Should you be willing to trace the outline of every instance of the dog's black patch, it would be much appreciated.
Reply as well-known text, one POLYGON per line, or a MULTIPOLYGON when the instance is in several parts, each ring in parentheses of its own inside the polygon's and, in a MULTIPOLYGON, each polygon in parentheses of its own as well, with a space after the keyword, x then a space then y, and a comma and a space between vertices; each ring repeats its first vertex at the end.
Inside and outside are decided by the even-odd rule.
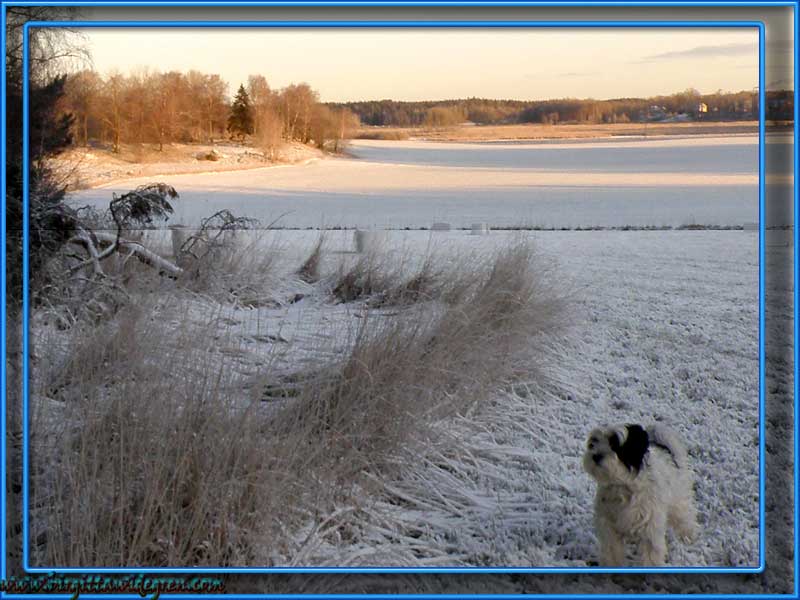
POLYGON ((611 437, 609 441, 611 449, 615 452, 622 463, 630 470, 634 470, 638 472, 641 469, 645 454, 647 453, 649 446, 649 437, 646 431, 639 424, 626 424, 627 436, 624 444, 620 444, 619 438, 616 434, 611 437))

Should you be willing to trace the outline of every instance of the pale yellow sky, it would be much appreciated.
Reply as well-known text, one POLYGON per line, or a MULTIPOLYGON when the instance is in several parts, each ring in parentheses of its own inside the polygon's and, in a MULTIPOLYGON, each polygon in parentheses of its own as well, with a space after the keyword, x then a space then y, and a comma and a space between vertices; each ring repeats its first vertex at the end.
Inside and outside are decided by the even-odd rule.
POLYGON ((451 98, 479 97, 527 100, 567 97, 606 99, 667 94, 693 87, 703 92, 749 90, 758 87, 758 31, 754 29, 441 29, 122 29, 85 29, 95 68, 102 73, 115 69, 125 72, 144 67, 159 71, 192 69, 221 75, 229 84, 230 94, 252 74, 263 74, 274 89, 305 81, 320 93, 322 102, 391 98, 398 100, 433 100, 451 98))

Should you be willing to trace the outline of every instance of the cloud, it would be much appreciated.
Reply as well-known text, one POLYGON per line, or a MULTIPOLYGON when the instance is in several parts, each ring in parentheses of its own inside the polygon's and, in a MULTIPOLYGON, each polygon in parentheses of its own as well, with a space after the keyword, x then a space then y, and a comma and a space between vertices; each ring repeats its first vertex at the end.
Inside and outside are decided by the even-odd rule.
POLYGON ((733 57, 747 55, 754 57, 758 57, 758 48, 757 44, 749 43, 735 43, 732 44, 700 46, 685 50, 681 50, 668 52, 646 56, 641 60, 635 62, 650 62, 666 60, 702 58, 720 58, 733 57))
POLYGON ((584 77, 594 74, 591 72, 562 72, 564 73, 560 73, 556 76, 561 77, 584 77))

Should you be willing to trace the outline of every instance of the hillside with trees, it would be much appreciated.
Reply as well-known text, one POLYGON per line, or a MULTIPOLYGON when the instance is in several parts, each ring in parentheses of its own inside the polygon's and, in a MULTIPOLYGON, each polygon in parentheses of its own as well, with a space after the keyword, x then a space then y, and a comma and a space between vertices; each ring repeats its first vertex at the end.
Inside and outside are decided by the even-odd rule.
POLYGON ((357 117, 346 108, 332 108, 319 102, 319 94, 305 83, 293 84, 279 90, 272 90, 263 75, 251 75, 246 84, 241 84, 232 102, 228 95, 229 84, 216 74, 205 74, 194 70, 184 73, 173 71, 163 73, 145 70, 126 75, 114 71, 104 76, 90 70, 84 70, 68 76, 64 84, 65 94, 60 104, 63 114, 72 115, 74 122, 72 129, 75 145, 87 146, 94 143, 109 146, 113 152, 119 152, 122 144, 153 144, 161 151, 166 143, 206 143, 229 137, 242 140, 248 137, 269 156, 273 156, 276 149, 283 141, 294 141, 337 150, 358 124, 357 117))
MULTIPOLYGON (((759 100, 757 91, 703 94, 692 88, 667 96, 602 100, 569 98, 535 101, 503 100, 475 98, 434 101, 404 102, 385 100, 339 103, 328 103, 335 110, 347 109, 356 114, 363 125, 403 127, 443 127, 468 121, 480 125, 514 124, 607 123, 647 122, 674 119, 685 119, 701 121, 730 121, 753 120, 758 118, 759 100)), ((791 92, 767 92, 767 119, 790 120, 792 116, 791 92)))
MULTIPOLYGON (((341 103, 322 103, 317 92, 306 83, 292 84, 280 89, 272 89, 264 75, 252 75, 239 87, 233 99, 228 96, 229 84, 216 74, 206 74, 193 70, 186 73, 142 70, 126 75, 115 71, 103 76, 90 69, 68 75, 64 83, 64 97, 60 104, 63 114, 73 116, 72 135, 76 145, 102 144, 119 153, 121 144, 153 144, 161 151, 166 143, 206 143, 225 138, 249 140, 272 159, 281 143, 293 141, 339 151, 342 140, 350 137, 360 124, 371 126, 442 128, 468 122, 480 125, 585 123, 606 124, 685 120, 714 122, 757 120, 760 100, 756 91, 703 94, 692 88, 667 96, 602 100, 569 98, 531 101, 473 98, 436 101, 414 101, 376 100, 341 103)), ((767 119, 791 121, 793 113, 792 93, 767 92, 767 119)))

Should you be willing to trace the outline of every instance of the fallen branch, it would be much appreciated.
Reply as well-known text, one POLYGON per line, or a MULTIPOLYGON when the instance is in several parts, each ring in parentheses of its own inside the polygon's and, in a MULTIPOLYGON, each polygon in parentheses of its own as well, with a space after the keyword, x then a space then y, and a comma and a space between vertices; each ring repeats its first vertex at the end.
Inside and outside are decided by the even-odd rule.
POLYGON ((74 266, 70 269, 70 273, 74 273, 82 269, 87 266, 92 265, 93 271, 96 276, 103 277, 104 273, 100 264, 101 258, 95 245, 91 234, 82 228, 77 228, 76 235, 71 238, 68 242, 78 243, 84 246, 90 256, 90 258, 74 266))
POLYGON ((183 269, 148 250, 142 245, 122 238, 122 233, 131 223, 150 224, 154 218, 165 218, 174 211, 167 198, 177 198, 178 194, 172 187, 159 183, 142 186, 119 197, 114 193, 108 210, 116 226, 116 231, 113 235, 96 231, 88 231, 76 223, 72 224, 76 233, 69 241, 84 246, 90 257, 69 269, 71 275, 91 264, 95 277, 105 277, 100 263, 115 253, 125 251, 129 254, 124 258, 125 262, 133 255, 142 262, 176 277, 183 273, 183 269))
POLYGON ((139 243, 121 238, 117 241, 117 235, 100 232, 95 232, 94 235, 102 245, 117 243, 118 249, 123 251, 127 251, 143 263, 158 269, 176 277, 183 274, 184 270, 178 266, 149 250, 139 243))

